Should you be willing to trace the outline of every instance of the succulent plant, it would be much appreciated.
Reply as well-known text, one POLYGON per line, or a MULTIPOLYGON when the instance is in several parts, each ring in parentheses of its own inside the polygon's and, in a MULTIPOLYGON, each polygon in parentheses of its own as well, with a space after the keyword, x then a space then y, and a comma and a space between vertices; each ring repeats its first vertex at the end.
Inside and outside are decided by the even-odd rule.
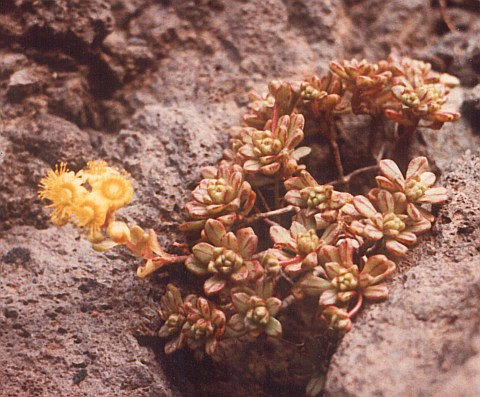
POLYGON ((299 207, 305 209, 305 217, 314 216, 317 229, 324 229, 330 224, 336 221, 339 215, 339 211, 342 207, 353 199, 352 195, 348 193, 335 191, 332 185, 319 185, 313 177, 306 171, 301 171, 300 176, 292 177, 285 181, 285 186, 288 191, 285 195, 285 200, 291 204, 299 207))
POLYGON ((326 323, 332 328, 341 332, 349 332, 352 327, 352 322, 346 310, 339 308, 335 306, 327 306, 323 311, 321 316, 322 320, 326 323))
POLYGON ((197 244, 192 248, 193 253, 186 261, 185 265, 193 273, 201 276, 206 275, 211 276, 204 282, 204 290, 207 295, 211 295, 219 292, 226 287, 229 282, 235 285, 245 283, 249 277, 256 274, 260 266, 257 261, 252 259, 252 257, 256 250, 258 239, 252 228, 246 228, 238 230, 235 234, 231 232, 227 232, 223 224, 217 220, 209 219, 205 226, 205 232, 206 238, 209 243, 203 242, 197 244))
POLYGON ((380 283, 395 270, 395 263, 383 255, 374 255, 366 259, 361 259, 359 265, 355 264, 353 258, 354 249, 351 239, 344 239, 336 246, 324 246, 320 251, 321 262, 324 269, 323 278, 312 274, 302 279, 298 288, 307 295, 319 296, 319 305, 326 306, 346 303, 359 295, 371 300, 380 300, 388 297, 388 291, 385 285, 380 283))
MULTIPOLYGON (((395 271, 395 263, 417 240, 417 235, 429 230, 434 219, 429 207, 447 201, 447 189, 434 187, 435 175, 429 171, 426 157, 418 157, 410 161, 405 177, 393 160, 381 159, 384 149, 370 158, 372 165, 356 169, 345 175, 338 141, 343 128, 338 119, 345 113, 369 114, 372 126, 366 135, 369 147, 382 147, 403 161, 410 138, 418 124, 426 121, 429 128, 438 128, 446 121, 455 121, 460 115, 443 109, 450 88, 459 82, 453 76, 433 72, 429 63, 391 56, 387 60, 371 63, 365 60, 335 61, 330 63, 330 72, 321 77, 313 76, 303 81, 271 81, 266 95, 249 94, 251 101, 242 126, 236 130, 218 166, 207 166, 201 171, 202 178, 185 207, 190 218, 179 230, 202 232, 187 236, 186 244, 173 243, 172 247, 184 255, 171 254, 161 248, 156 232, 117 219, 117 212, 132 200, 134 183, 128 174, 101 161, 88 162, 87 167, 75 173, 62 163, 41 179, 39 197, 49 201, 52 221, 59 226, 70 222, 84 231, 97 251, 105 251, 121 244, 146 262, 136 270, 139 277, 144 277, 168 264, 183 263, 199 280, 188 278, 188 293, 201 287, 210 300, 195 293, 183 298, 174 284, 168 284, 160 303, 159 315, 164 322, 157 335, 169 338, 165 346, 166 354, 187 346, 199 359, 206 354, 219 359, 218 348, 220 341, 233 338, 235 344, 261 336, 277 337, 276 346, 281 348, 285 342, 305 347, 309 340, 322 341, 326 357, 336 340, 351 329, 353 319, 362 307, 364 300, 377 301, 388 297, 386 278, 395 271), (321 185, 299 161, 311 148, 298 146, 304 139, 305 118, 310 132, 306 143, 329 144, 337 172, 337 180, 321 185), (352 188, 367 191, 359 175, 380 168, 377 186, 364 195, 352 196, 352 188), (387 117, 399 124, 386 129, 387 117), (276 318, 281 309, 281 322, 276 318), (267 227, 271 242, 266 238, 267 227)), ((326 363, 309 363, 307 393, 312 396, 320 393, 325 381, 326 363)), ((318 168, 319 180, 328 178, 318 168)))
POLYGON ((271 281, 264 279, 257 280, 255 290, 246 289, 232 294, 232 303, 237 312, 231 318, 228 323, 229 328, 236 334, 240 335, 246 333, 254 337, 264 333, 270 336, 279 337, 282 333, 282 327, 280 322, 274 316, 278 313, 282 303, 280 299, 272 296, 273 288, 271 281))
POLYGON ((181 331, 187 319, 187 311, 183 304, 183 300, 179 290, 172 284, 168 284, 165 292, 160 301, 160 305, 159 314, 161 319, 165 321, 165 322, 158 332, 159 337, 164 337, 177 336, 167 343, 164 349, 167 354, 169 354, 178 349, 182 348, 184 344, 184 337, 181 331))
POLYGON ((242 168, 238 165, 224 161, 219 164, 216 174, 213 174, 211 170, 207 173, 208 177, 202 180, 198 186, 192 191, 193 200, 187 203, 185 208, 189 216, 195 220, 182 225, 183 230, 197 230, 203 228, 207 219, 216 219, 223 223, 227 227, 231 226, 235 220, 239 219, 248 214, 254 205, 256 196, 248 182, 244 180, 244 176, 242 168))
POLYGON ((333 243, 338 236, 340 230, 338 225, 333 224, 327 228, 320 238, 314 228, 307 229, 304 225, 294 220, 289 230, 286 229, 281 226, 272 226, 270 229, 270 237, 274 244, 274 248, 270 252, 278 258, 285 271, 289 273, 297 273, 310 270, 318 265, 318 252, 322 246, 333 243))
POLYGON ((428 221, 433 222, 433 215, 425 209, 419 206, 422 204, 440 204, 444 202, 448 199, 447 190, 442 187, 432 187, 435 182, 436 177, 433 173, 428 171, 428 160, 424 157, 418 157, 410 160, 405 179, 396 163, 391 160, 384 160, 380 161, 380 170, 383 175, 375 177, 379 188, 392 192, 399 192, 404 193, 408 203, 411 212, 419 211, 428 221))
POLYGON ((365 218, 360 221, 353 221, 350 226, 351 231, 373 241, 384 239, 386 249, 394 255, 403 256, 408 250, 407 246, 415 244, 417 240, 416 235, 424 232, 430 229, 431 223, 427 220, 411 212, 407 206, 406 198, 404 194, 399 192, 393 194, 385 190, 379 190, 376 199, 378 211, 366 196, 356 196, 353 200, 354 208, 365 218))
POLYGON ((386 116, 396 122, 405 126, 416 127, 421 119, 431 123, 422 126, 433 129, 438 129, 446 122, 451 122, 459 119, 460 114, 456 112, 448 112, 442 110, 443 105, 447 102, 450 86, 459 85, 459 80, 447 74, 441 75, 431 72, 431 65, 420 61, 412 60, 408 58, 399 59, 391 58, 391 68, 394 72, 395 76, 392 82, 391 91, 398 104, 389 106, 385 111, 386 116))
MULTIPOLYGON (((294 173, 298 167, 298 160, 308 154, 311 150, 305 147, 296 148, 304 137, 303 131, 304 123, 303 115, 295 114, 290 116, 286 115, 281 117, 278 121, 276 128, 272 131, 268 129, 262 131, 251 128, 244 129, 241 138, 243 145, 237 150, 244 169, 247 173, 259 173, 269 176, 279 173, 280 176, 285 179, 294 173)), ((272 124, 267 124, 267 127, 271 128, 272 124)))
POLYGON ((185 345, 195 352, 201 357, 204 352, 212 357, 216 354, 218 347, 218 342, 225 332, 226 320, 225 313, 217 308, 213 303, 202 297, 192 295, 185 300, 184 307, 187 314, 186 320, 182 327, 181 331, 185 345))
POLYGON ((386 62, 370 63, 364 59, 360 61, 353 59, 349 61, 338 62, 334 61, 330 63, 330 69, 344 81, 348 90, 352 92, 351 103, 351 108, 354 114, 370 114, 374 115, 381 114, 383 104, 388 98, 388 87, 392 77, 392 74, 386 62))
POLYGON ((256 129, 262 130, 267 122, 273 117, 273 111, 275 99, 271 94, 267 94, 267 95, 263 97, 252 91, 249 94, 250 103, 249 106, 249 111, 244 115, 243 120, 248 127, 252 127, 256 129))
POLYGON ((306 79, 301 88, 301 94, 302 100, 310 105, 314 113, 318 114, 320 112, 333 112, 341 102, 344 91, 341 81, 336 74, 329 73, 321 78, 315 75, 314 75, 306 79))

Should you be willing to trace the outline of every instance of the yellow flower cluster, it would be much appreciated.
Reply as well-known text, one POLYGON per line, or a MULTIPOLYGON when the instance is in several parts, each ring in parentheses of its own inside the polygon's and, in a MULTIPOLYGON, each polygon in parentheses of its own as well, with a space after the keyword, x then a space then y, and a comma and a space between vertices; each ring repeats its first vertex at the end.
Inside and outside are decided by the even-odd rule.
POLYGON ((114 215, 115 211, 130 203, 133 193, 132 180, 128 173, 109 167, 105 161, 89 161, 86 168, 76 173, 67 169, 67 165, 63 163, 56 166, 55 170, 49 170, 46 177, 41 179, 39 197, 52 202, 46 207, 55 209, 51 215, 52 222, 60 227, 71 221, 75 225, 84 229, 92 243, 104 240, 102 229, 107 227, 115 220, 114 215))

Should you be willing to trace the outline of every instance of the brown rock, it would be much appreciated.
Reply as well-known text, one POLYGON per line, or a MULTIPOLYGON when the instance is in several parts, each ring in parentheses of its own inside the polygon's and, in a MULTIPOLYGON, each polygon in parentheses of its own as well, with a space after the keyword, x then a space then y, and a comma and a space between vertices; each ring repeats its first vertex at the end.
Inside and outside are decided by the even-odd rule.
POLYGON ((451 196, 450 201, 440 211, 433 235, 429 236, 399 264, 399 269, 390 286, 391 292, 389 301, 366 308, 356 321, 353 329, 343 340, 332 361, 327 378, 325 397, 356 396, 410 396, 415 397, 441 395, 445 397, 474 397, 480 394, 480 384, 476 380, 480 371, 480 318, 478 304, 480 297, 480 231, 480 205, 477 199, 480 195, 480 162, 477 156, 468 156, 450 167, 444 179, 451 196))

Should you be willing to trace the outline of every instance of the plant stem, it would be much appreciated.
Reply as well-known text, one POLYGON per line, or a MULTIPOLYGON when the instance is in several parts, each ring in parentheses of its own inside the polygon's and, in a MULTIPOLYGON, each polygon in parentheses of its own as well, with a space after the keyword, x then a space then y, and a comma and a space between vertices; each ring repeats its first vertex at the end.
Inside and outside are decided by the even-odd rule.
POLYGON ((258 187, 255 191, 257 195, 262 203, 266 211, 271 211, 271 209, 265 197, 262 192, 258 187))
POLYGON ((278 121, 279 105, 277 100, 275 100, 274 106, 273 110, 272 123, 271 131, 274 133, 276 129, 278 121))
POLYGON ((279 178, 277 173, 275 177, 274 190, 274 205, 275 209, 278 209, 280 205, 279 206, 280 198, 280 183, 279 178))
POLYGON ((253 223, 259 220, 279 215, 285 214, 291 212, 299 212, 301 208, 291 205, 285 207, 270 211, 256 214, 244 219, 244 223, 248 225, 253 223))
POLYGON ((333 121, 333 116, 334 115, 330 114, 326 116, 326 130, 325 134, 328 141, 331 147, 332 152, 338 175, 338 180, 343 181, 344 179, 344 171, 339 148, 338 144, 334 136, 333 131, 334 124, 333 121))
POLYGON ((358 293, 357 297, 357 301, 355 306, 354 306, 350 312, 348 312, 348 317, 351 318, 357 314, 361 307, 363 302, 363 295, 359 293, 358 293))
POLYGON ((282 301, 281 310, 283 310, 289 307, 295 300, 295 299, 293 295, 289 295, 282 301))
POLYGON ((352 178, 362 173, 377 170, 379 169, 379 165, 371 165, 373 166, 368 166, 360 168, 356 170, 345 176, 344 176, 343 180, 337 180, 329 182, 328 183, 328 184, 333 185, 344 184, 350 182, 352 178))

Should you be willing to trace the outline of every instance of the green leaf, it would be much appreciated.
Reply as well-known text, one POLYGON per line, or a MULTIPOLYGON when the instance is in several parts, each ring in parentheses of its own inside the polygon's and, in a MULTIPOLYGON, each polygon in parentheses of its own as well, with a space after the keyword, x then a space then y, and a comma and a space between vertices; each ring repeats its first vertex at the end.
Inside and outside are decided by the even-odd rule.
POLYGON ((270 317, 269 321, 265 329, 265 333, 270 336, 275 337, 280 337, 282 333, 282 326, 280 322, 275 318, 274 317, 270 317))
POLYGON ((192 250, 196 259, 205 264, 212 260, 213 256, 214 247, 211 245, 207 243, 202 242, 197 244, 192 248, 192 250))
POLYGON ((313 296, 317 296, 321 294, 325 291, 332 288, 331 283, 327 280, 314 276, 306 276, 300 283, 300 287, 302 291, 309 295, 313 296))
POLYGON ((222 246, 222 240, 226 233, 224 225, 220 222, 214 219, 209 219, 205 225, 205 233, 208 240, 214 245, 218 247, 222 246))
POLYGON ((208 270, 207 266, 204 265, 192 255, 190 256, 189 256, 185 262, 185 265, 188 270, 197 275, 205 275, 209 273, 208 270))
POLYGON ((258 242, 258 238, 252 228, 244 228, 237 231, 238 245, 239 245, 238 249, 238 253, 245 259, 250 259, 255 252, 257 247, 258 242))
POLYGON ((306 390, 306 396, 309 397, 315 397, 319 395, 323 390, 325 385, 326 380, 325 375, 319 375, 311 378, 307 385, 306 390))
POLYGON ((243 292, 239 292, 232 295, 232 302, 235 307, 239 312, 243 313, 247 312, 250 307, 249 308, 250 295, 247 294, 243 292))
POLYGON ((292 156, 293 157, 297 160, 299 160, 304 157, 305 157, 311 153, 311 149, 310 147, 302 146, 304 147, 300 147, 293 151, 292 156))
POLYGON ((226 280, 221 278, 217 276, 213 276, 205 281, 204 286, 204 291, 206 295, 212 295, 219 292, 225 287, 227 283, 226 280))

